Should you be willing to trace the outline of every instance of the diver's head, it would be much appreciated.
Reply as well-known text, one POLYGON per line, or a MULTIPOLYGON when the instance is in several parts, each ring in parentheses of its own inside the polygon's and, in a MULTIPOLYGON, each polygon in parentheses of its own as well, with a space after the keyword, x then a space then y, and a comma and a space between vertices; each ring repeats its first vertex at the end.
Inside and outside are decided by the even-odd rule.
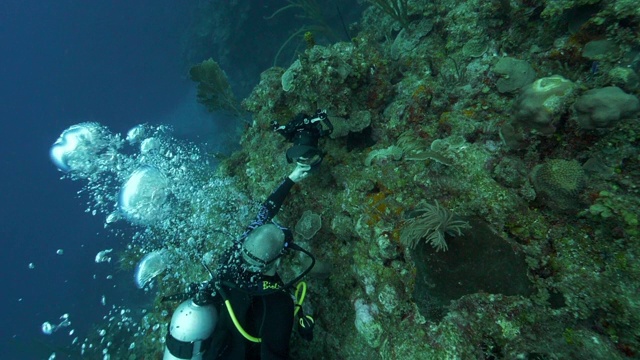
POLYGON ((270 275, 274 275, 277 265, 277 261, 283 253, 285 242, 285 234, 276 224, 266 224, 256 228, 251 231, 244 241, 241 253, 243 261, 251 271, 264 273, 270 275))

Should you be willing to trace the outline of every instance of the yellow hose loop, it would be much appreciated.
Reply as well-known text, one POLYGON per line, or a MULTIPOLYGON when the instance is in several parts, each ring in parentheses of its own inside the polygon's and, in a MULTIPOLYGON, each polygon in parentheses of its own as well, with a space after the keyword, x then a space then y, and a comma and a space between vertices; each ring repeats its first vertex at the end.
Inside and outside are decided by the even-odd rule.
POLYGON ((304 281, 297 284, 295 294, 294 292, 294 296, 296 299, 296 304, 294 312, 294 316, 297 315, 297 314, 301 307, 305 298, 307 289, 306 282, 305 283, 304 281), (298 293, 301 292, 301 294, 298 293))
POLYGON ((252 336, 246 332, 237 319, 231 305, 229 300, 225 300, 225 304, 227 308, 229 314, 234 324, 239 332, 248 340, 252 342, 259 343, 261 342, 261 338, 259 338, 252 336))
MULTIPOLYGON (((231 319, 238 331, 248 340, 252 342, 259 343, 261 342, 261 338, 254 337, 246 332, 237 319, 234 312, 229 300, 225 300, 225 305, 227 309, 231 319)), ((295 309, 294 312, 294 316, 297 314, 301 307, 305 297, 307 289, 306 282, 301 282, 296 286, 296 290, 294 295, 296 299, 295 309)), ((312 323, 314 318, 311 318, 312 323)))

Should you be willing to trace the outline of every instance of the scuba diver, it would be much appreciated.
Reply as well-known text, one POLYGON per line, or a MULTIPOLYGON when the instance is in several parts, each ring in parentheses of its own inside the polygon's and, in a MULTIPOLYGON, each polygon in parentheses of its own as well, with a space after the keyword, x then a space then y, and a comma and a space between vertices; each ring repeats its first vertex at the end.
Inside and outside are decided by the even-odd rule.
MULTIPOLYGON (((293 236, 291 231, 278 225, 272 221, 294 184, 307 177, 311 166, 299 163, 295 169, 266 200, 261 207, 257 216, 231 250, 226 262, 219 266, 217 273, 221 284, 220 292, 226 292, 227 298, 233 306, 233 311, 238 322, 254 329, 261 339, 259 346, 248 344, 243 334, 237 329, 229 312, 223 313, 219 323, 225 328, 230 329, 226 348, 222 349, 221 359, 288 359, 289 343, 294 317, 294 304, 288 289, 276 272, 281 257, 287 249, 293 246, 293 236)), ((215 332, 214 343, 217 337, 221 332, 215 332)))
POLYGON ((333 127, 325 110, 317 110, 314 115, 299 114, 284 126, 272 121, 273 130, 284 136, 292 145, 286 152, 287 162, 298 164, 293 172, 287 176, 261 206, 256 217, 242 234, 224 254, 223 259, 209 281, 191 284, 187 292, 166 297, 162 300, 177 300, 184 301, 174 310, 165 343, 164 360, 193 359, 258 359, 265 360, 289 358, 289 342, 295 317, 298 332, 304 340, 312 340, 314 320, 302 310, 302 303, 306 294, 306 284, 300 281, 315 266, 315 258, 309 252, 295 244, 291 230, 276 224, 273 220, 291 189, 295 184, 308 176, 310 172, 318 168, 325 154, 318 146, 319 138, 332 133, 333 127), (302 252, 311 259, 309 266, 291 281, 284 283, 277 272, 281 257, 290 250, 302 252))
POLYGON ((307 340, 312 339, 313 318, 302 311, 302 305, 307 286, 299 282, 314 266, 315 260, 309 252, 294 244, 292 231, 277 224, 273 220, 291 189, 295 184, 308 176, 312 165, 304 162, 307 158, 300 156, 292 173, 286 177, 261 206, 256 217, 242 234, 225 253, 211 280, 200 284, 192 284, 189 292, 166 297, 162 300, 186 300, 174 311, 166 338, 164 360, 189 359, 289 359, 289 341, 293 329, 294 317, 297 316, 298 333, 307 340), (290 250, 300 251, 311 258, 310 266, 294 279, 285 284, 277 273, 277 268, 282 256, 290 250), (292 297, 294 286, 296 294, 292 297))

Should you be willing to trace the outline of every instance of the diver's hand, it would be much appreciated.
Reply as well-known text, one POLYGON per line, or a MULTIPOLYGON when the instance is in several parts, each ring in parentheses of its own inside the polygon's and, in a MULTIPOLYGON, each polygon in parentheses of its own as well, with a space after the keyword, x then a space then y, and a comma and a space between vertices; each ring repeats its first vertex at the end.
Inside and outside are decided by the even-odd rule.
POLYGON ((297 165, 293 172, 289 175, 289 178, 295 183, 296 183, 302 180, 308 176, 310 171, 311 167, 310 165, 306 164, 297 163, 297 165))

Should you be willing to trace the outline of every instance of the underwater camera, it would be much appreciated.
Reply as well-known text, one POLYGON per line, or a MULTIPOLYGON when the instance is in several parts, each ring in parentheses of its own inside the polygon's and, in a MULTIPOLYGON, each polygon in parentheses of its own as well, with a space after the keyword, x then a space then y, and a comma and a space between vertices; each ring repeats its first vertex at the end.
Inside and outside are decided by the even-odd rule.
POLYGON ((283 135, 289 141, 294 144, 287 150, 286 155, 288 163, 295 162, 309 165, 314 169, 320 164, 325 154, 323 151, 318 148, 318 142, 321 137, 331 134, 333 127, 327 115, 326 110, 322 110, 318 109, 313 116, 302 113, 297 115, 285 125, 279 125, 276 120, 271 123, 273 130, 283 135))

